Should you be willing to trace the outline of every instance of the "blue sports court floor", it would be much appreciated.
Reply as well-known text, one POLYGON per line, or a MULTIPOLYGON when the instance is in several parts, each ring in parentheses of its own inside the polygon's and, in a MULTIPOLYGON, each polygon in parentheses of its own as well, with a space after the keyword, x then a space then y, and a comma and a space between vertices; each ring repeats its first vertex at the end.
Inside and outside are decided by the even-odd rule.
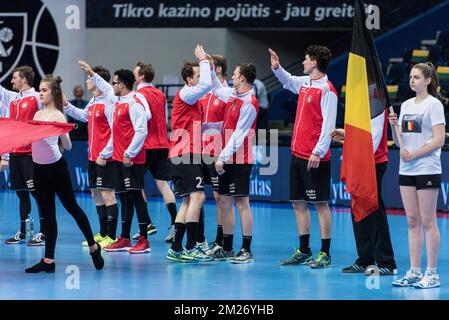
MULTIPOLYGON (((309 300, 326 299, 408 299, 449 299, 449 243, 448 220, 444 215, 438 219, 441 235, 439 269, 441 288, 422 290, 411 288, 393 288, 391 284, 392 276, 368 281, 366 276, 359 274, 342 274, 339 270, 355 261, 355 247, 349 211, 342 208, 333 208, 333 236, 331 248, 333 263, 330 268, 323 270, 312 270, 307 267, 280 267, 279 260, 292 254, 298 243, 293 211, 289 204, 277 204, 253 203, 253 212, 255 217, 253 247, 255 263, 247 265, 234 265, 224 262, 216 262, 200 264, 176 264, 168 262, 165 258, 169 245, 164 242, 169 222, 169 216, 165 206, 159 198, 150 199, 149 208, 151 216, 158 228, 158 233, 150 237, 152 253, 143 255, 131 255, 127 253, 104 253, 105 267, 103 271, 94 271, 87 249, 81 247, 82 235, 69 215, 58 202, 59 235, 56 251, 56 274, 25 274, 24 269, 39 261, 45 251, 43 247, 28 247, 24 245, 5 245, 4 240, 18 230, 18 200, 15 194, 10 192, 0 192, 0 299, 140 299, 200 300, 229 299, 309 300), (79 270, 79 283, 77 279, 75 270, 79 270)), ((389 215, 391 233, 400 275, 409 267, 406 216, 398 215, 389 215)), ((206 236, 211 242, 214 238, 216 225, 215 206, 213 202, 206 202, 206 236)), ((94 232, 98 232, 98 223, 93 202, 88 194, 78 194, 80 206, 85 209, 94 228, 94 232)), ((320 241, 317 216, 312 210, 312 224, 311 247, 315 253, 320 247, 320 241)), ((237 227, 234 247, 239 250, 241 242, 240 231, 237 227)), ((32 215, 37 219, 34 201, 32 215)), ((136 231, 138 223, 134 222, 132 231, 136 231)))

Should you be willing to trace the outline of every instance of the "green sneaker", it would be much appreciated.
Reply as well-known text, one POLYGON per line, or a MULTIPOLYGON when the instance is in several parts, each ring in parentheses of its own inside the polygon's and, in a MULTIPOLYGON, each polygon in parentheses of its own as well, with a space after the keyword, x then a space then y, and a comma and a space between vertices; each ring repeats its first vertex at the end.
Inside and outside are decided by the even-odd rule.
POLYGON ((326 268, 331 264, 331 259, 325 252, 321 251, 320 251, 314 260, 310 263, 310 267, 313 269, 317 269, 326 268))
POLYGON ((183 250, 182 257, 187 260, 201 262, 205 262, 212 261, 215 259, 211 256, 206 255, 203 251, 202 251, 200 247, 197 246, 192 249, 189 250, 185 249, 183 250))
POLYGON ((175 262, 179 262, 183 263, 188 262, 186 263, 193 262, 197 262, 195 261, 187 260, 182 257, 183 252, 182 250, 178 252, 173 250, 170 248, 168 251, 166 258, 168 260, 175 262))
POLYGON ((308 265, 313 261, 312 252, 306 254, 301 252, 299 249, 296 249, 294 253, 291 257, 287 259, 281 260, 280 264, 285 266, 290 265, 308 265))
POLYGON ((117 239, 114 239, 110 238, 107 234, 107 236, 103 238, 104 239, 100 241, 99 244, 100 245, 102 249, 115 243, 116 241, 117 243, 117 239))
MULTIPOLYGON (((98 243, 99 243, 108 236, 104 237, 102 237, 100 233, 98 233, 94 235, 94 241, 98 243)), ((88 244, 87 240, 86 240, 82 242, 82 246, 88 246, 88 244)))

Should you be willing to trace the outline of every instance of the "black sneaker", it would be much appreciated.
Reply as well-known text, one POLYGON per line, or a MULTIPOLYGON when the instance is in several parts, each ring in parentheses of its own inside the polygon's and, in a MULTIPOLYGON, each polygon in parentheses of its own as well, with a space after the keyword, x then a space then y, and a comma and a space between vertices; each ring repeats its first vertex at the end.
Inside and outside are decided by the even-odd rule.
POLYGON ((365 273, 366 268, 355 263, 354 264, 348 267, 342 269, 342 273, 365 273))
POLYGON ((397 273, 397 269, 389 268, 379 267, 376 265, 371 265, 366 268, 365 273, 366 276, 377 275, 381 276, 396 275, 397 273))
POLYGON ((97 249, 94 253, 90 252, 91 257, 95 267, 98 270, 102 270, 104 266, 104 260, 101 255, 101 247, 97 242, 97 249))
MULTIPOLYGON (((152 235, 156 233, 157 233, 157 229, 155 225, 152 223, 147 226, 147 233, 148 235, 152 235)), ((132 239, 134 240, 138 240, 140 236, 140 231, 133 235, 132 239)))
POLYGON ((35 265, 25 270, 26 273, 40 273, 38 272, 54 273, 55 271, 55 264, 54 262, 50 264, 44 262, 44 259, 41 259, 41 261, 35 265))
POLYGON ((6 244, 19 244, 25 241, 26 235, 20 231, 16 231, 18 232, 12 237, 6 240, 5 241, 6 244))

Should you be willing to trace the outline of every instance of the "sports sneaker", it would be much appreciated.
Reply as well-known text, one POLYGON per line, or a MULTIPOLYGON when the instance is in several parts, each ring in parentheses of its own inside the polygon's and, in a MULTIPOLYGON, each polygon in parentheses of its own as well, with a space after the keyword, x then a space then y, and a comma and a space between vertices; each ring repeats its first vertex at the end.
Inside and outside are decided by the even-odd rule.
POLYGON ((135 246, 128 250, 129 253, 134 254, 140 254, 152 252, 151 251, 150 245, 148 239, 146 239, 142 236, 141 236, 135 246))
MULTIPOLYGON (((105 238, 99 233, 98 233, 94 235, 94 241, 98 243, 99 243, 105 238)), ((82 246, 88 246, 88 244, 87 240, 86 240, 82 242, 82 246)))
POLYGON ((243 264, 250 263, 254 262, 253 254, 245 249, 243 248, 242 248, 239 253, 235 256, 231 258, 230 257, 230 262, 234 264, 243 264))
POLYGON ((44 246, 45 244, 45 235, 42 233, 38 233, 34 235, 31 240, 26 243, 26 245, 31 246, 44 246))
POLYGON ((218 246, 219 248, 211 255, 215 258, 214 259, 219 261, 228 260, 234 257, 234 252, 233 250, 229 251, 225 251, 222 247, 218 246))
POLYGON ((423 278, 422 279, 414 284, 414 287, 418 289, 426 289, 438 287, 440 286, 440 281, 439 277, 437 273, 431 273, 426 271, 423 278))
MULTIPOLYGON (((155 225, 152 223, 147 226, 147 234, 150 235, 157 233, 157 229, 155 225)), ((133 235, 132 239, 134 240, 138 240, 140 237, 140 231, 133 235)))
POLYGON ((175 262, 187 263, 192 262, 198 262, 195 260, 187 260, 182 257, 183 251, 184 250, 179 251, 175 251, 170 248, 168 251, 166 258, 168 260, 175 262))
POLYGON ((128 251, 130 248, 131 250, 132 245, 130 240, 122 237, 119 237, 117 241, 114 243, 104 248, 105 251, 109 252, 113 252, 128 251))
POLYGON ((320 269, 329 267, 329 266, 331 263, 331 259, 325 252, 321 251, 320 251, 314 260, 310 263, 310 267, 313 269, 320 269))
POLYGON ((222 246, 221 246, 214 242, 211 247, 210 245, 209 248, 206 249, 208 250, 204 250, 205 254, 210 256, 214 256, 216 252, 217 252, 221 249, 223 249, 222 246))
POLYGON ((169 230, 169 234, 166 236, 165 241, 166 242, 168 243, 173 242, 175 235, 175 226, 173 223, 171 226, 170 224, 169 230))
POLYGON ((294 253, 291 257, 287 259, 281 260, 280 264, 283 265, 308 265, 313 261, 312 252, 306 254, 301 252, 299 249, 296 249, 294 253))
POLYGON ((183 259, 192 261, 192 260, 200 262, 205 262, 212 261, 215 259, 214 258, 205 254, 200 247, 197 246, 192 249, 188 250, 184 248, 182 255, 183 259))
POLYGON ((117 239, 113 239, 108 236, 106 236, 106 238, 105 236, 101 242, 99 242, 100 247, 104 249, 104 248, 109 246, 117 242, 118 241, 117 239))
POLYGON ((415 273, 410 270, 408 270, 403 278, 401 278, 392 282, 392 285, 398 287, 407 287, 412 286, 416 283, 420 281, 423 277, 422 273, 415 273))
POLYGON ((196 241, 196 246, 200 248, 201 248, 202 252, 206 254, 206 253, 209 249, 209 245, 206 239, 205 240, 205 241, 201 243, 197 242, 196 241))
POLYGON ((17 233, 12 237, 6 240, 5 241, 6 244, 19 244, 25 241, 26 236, 25 233, 23 233, 19 231, 17 231, 17 233))
POLYGON ((383 276, 392 275, 396 275, 397 273, 397 269, 389 268, 382 268, 375 265, 371 265, 366 268, 365 273, 366 276, 376 275, 383 276))
POLYGON ((346 267, 341 270, 343 274, 344 273, 365 273, 366 269, 366 268, 362 266, 357 264, 358 263, 354 263, 353 265, 346 267))

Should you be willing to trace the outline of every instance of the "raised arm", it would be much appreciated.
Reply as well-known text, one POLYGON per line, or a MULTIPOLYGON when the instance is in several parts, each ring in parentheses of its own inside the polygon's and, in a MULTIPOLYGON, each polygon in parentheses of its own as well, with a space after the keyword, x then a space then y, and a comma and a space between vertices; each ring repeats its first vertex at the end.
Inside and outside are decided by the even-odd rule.
POLYGON ((211 78, 212 84, 212 90, 213 94, 221 100, 225 102, 227 102, 232 93, 233 89, 229 87, 224 86, 222 82, 221 82, 216 74, 215 69, 211 72, 212 76, 212 80, 211 78))
POLYGON ((181 99, 188 104, 193 105, 198 100, 210 91, 211 87, 211 71, 209 62, 206 58, 205 60, 200 61, 199 66, 200 64, 200 76, 199 83, 192 87, 185 86, 185 87, 181 89, 180 94, 181 99))
POLYGON ((91 77, 95 85, 111 103, 117 103, 118 99, 118 98, 114 93, 114 91, 112 85, 110 84, 93 71, 89 64, 81 60, 78 61, 78 62, 83 70, 86 74, 87 76, 91 77))
POLYGON ((296 76, 293 76, 288 72, 281 67, 279 58, 275 51, 271 49, 269 49, 271 64, 271 68, 273 72, 277 78, 282 84, 284 89, 288 90, 296 94, 298 94, 301 86, 310 78, 307 76, 300 77, 296 76))
POLYGON ((10 102, 15 99, 16 95, 17 97, 17 92, 11 91, 6 89, 2 86, 0 84, 0 100, 6 108, 9 108, 10 102))

